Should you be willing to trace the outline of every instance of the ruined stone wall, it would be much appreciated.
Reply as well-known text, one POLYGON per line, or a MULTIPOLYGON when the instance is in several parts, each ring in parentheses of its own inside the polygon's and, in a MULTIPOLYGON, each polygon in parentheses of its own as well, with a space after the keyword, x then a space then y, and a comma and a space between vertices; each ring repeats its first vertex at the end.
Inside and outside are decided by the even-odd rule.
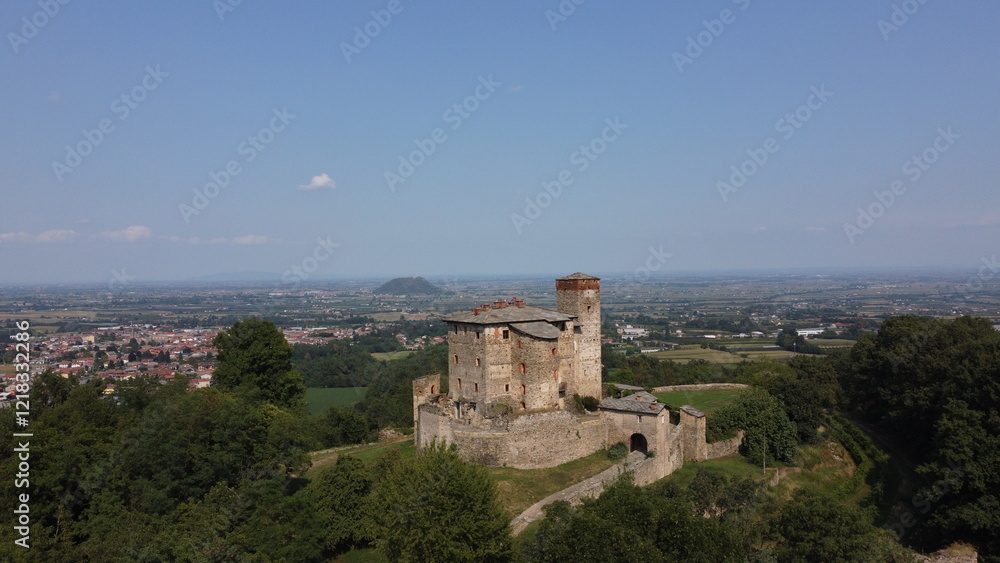
POLYGON ((671 426, 670 433, 667 439, 668 445, 667 450, 668 454, 666 458, 658 460, 662 465, 665 476, 682 467, 684 463, 684 458, 682 432, 681 426, 671 426))
POLYGON ((413 394, 414 422, 414 428, 416 429, 418 425, 418 410, 420 406, 428 402, 431 397, 440 393, 440 374, 436 374, 414 379, 412 384, 413 394))
POLYGON ((702 461, 707 459, 706 424, 705 415, 693 407, 683 406, 680 411, 680 426, 682 430, 681 434, 683 442, 683 460, 688 461, 702 461))
POLYGON ((421 404, 417 410, 417 420, 414 433, 414 444, 417 449, 421 449, 436 441, 448 444, 455 442, 452 430, 452 419, 449 414, 434 404, 421 404))
POLYGON ((745 433, 741 429, 736 437, 718 442, 708 443, 706 451, 706 459, 714 459, 731 455, 738 453, 741 444, 745 433))
POLYGON ((451 426, 451 434, 461 456, 470 461, 492 466, 505 465, 521 469, 532 469, 553 467, 591 454, 605 447, 604 424, 601 415, 576 415, 560 410, 538 413, 531 413, 511 417, 505 428, 486 430, 456 423, 451 426))
POLYGON ((744 389, 748 385, 735 383, 710 383, 706 384, 700 384, 678 385, 656 387, 652 389, 652 393, 662 393, 680 391, 694 391, 707 390, 730 389, 744 389))

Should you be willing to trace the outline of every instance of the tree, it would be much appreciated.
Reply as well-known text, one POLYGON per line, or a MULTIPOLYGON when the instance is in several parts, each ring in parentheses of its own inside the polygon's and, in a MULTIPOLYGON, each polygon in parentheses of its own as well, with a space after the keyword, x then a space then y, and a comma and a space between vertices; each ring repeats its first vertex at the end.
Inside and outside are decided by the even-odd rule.
POLYGON ((400 460, 386 477, 376 485, 373 498, 376 544, 389 561, 416 562, 472 562, 509 561, 512 555, 508 524, 509 518, 498 501, 495 484, 484 468, 466 463, 455 452, 441 444, 433 444, 409 459, 400 460))
POLYGON ((906 536, 922 543, 924 549, 935 549, 959 539, 974 544, 985 559, 1000 555, 1000 521, 997 516, 1000 498, 1000 409, 1000 335, 986 318, 963 317, 950 321, 912 316, 899 316, 886 320, 876 335, 864 335, 852 349, 849 363, 842 367, 841 378, 848 408, 891 432, 922 463, 917 470, 925 479, 913 503, 924 516, 917 521, 919 533, 906 536))
POLYGON ((796 427, 789 419, 780 402, 762 387, 751 387, 739 393, 732 403, 716 411, 717 425, 724 431, 741 429, 746 431, 740 450, 752 463, 759 464, 763 461, 762 454, 766 451, 768 458, 791 462, 796 449, 796 427))
POLYGON ((212 342, 218 351, 218 362, 212 378, 220 388, 238 393, 253 401, 265 401, 284 408, 301 408, 304 404, 305 388, 301 377, 291 366, 292 348, 282 334, 273 323, 255 317, 235 323, 230 329, 219 332, 212 342))
POLYGON ((777 561, 809 561, 838 562, 866 561, 877 531, 857 508, 807 489, 799 489, 773 519, 774 530, 780 537, 775 553, 777 561))
POLYGON ((348 456, 341 456, 337 461, 335 466, 322 472, 306 489, 313 500, 320 528, 324 531, 323 545, 330 553, 338 554, 353 548, 368 546, 373 540, 371 533, 370 496, 374 480, 372 471, 359 459, 348 456))

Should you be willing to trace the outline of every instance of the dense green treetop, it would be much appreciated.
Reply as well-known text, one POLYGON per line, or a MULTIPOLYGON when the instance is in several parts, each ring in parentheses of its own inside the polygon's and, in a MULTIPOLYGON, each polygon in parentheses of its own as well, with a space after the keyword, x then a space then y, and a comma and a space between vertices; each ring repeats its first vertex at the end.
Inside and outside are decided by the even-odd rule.
POLYGON ((218 362, 212 378, 220 388, 236 392, 254 401, 266 401, 281 407, 301 407, 304 403, 304 386, 301 376, 292 369, 291 361, 293 350, 282 334, 273 323, 256 317, 235 323, 230 329, 219 332, 212 342, 218 351, 218 362))

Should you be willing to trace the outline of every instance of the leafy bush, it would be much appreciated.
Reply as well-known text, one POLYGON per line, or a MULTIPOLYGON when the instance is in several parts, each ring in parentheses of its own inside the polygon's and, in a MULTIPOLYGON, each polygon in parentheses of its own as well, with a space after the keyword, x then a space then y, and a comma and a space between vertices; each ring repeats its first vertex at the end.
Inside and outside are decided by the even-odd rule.
POLYGON ((581 398, 582 405, 587 411, 594 412, 597 410, 600 401, 596 398, 591 396, 585 396, 581 398))
POLYGON ((616 461, 623 459, 628 455, 628 448, 624 442, 618 442, 610 447, 607 454, 609 459, 616 461))

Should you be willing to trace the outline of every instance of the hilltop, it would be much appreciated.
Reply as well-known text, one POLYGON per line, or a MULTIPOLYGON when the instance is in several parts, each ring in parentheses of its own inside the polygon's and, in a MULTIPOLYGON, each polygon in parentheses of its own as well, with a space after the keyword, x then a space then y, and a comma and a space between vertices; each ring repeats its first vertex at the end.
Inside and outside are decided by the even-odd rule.
POLYGON ((390 280, 378 287, 373 293, 378 294, 401 295, 429 295, 442 293, 444 290, 432 284, 422 277, 401 277, 390 280))

